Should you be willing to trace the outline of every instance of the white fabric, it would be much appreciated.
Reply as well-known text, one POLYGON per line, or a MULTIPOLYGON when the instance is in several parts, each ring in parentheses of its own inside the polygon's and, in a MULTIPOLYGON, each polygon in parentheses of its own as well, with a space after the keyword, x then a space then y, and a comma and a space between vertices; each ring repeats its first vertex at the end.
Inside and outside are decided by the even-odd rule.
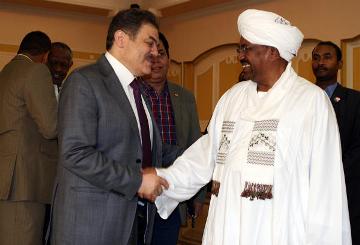
MULTIPOLYGON (((129 101, 136 118, 140 137, 142 143, 141 132, 141 128, 135 100, 133 93, 133 90, 130 84, 135 78, 135 77, 124 65, 108 52, 107 53, 106 51, 105 56, 114 70, 122 86, 129 101)), ((143 95, 142 97, 142 102, 144 107, 148 122, 150 135, 151 145, 153 145, 153 126, 150 114, 147 106, 144 100, 143 95)))
POLYGON ((53 84, 54 88, 54 90, 57 102, 59 102, 59 94, 60 96, 58 86, 55 84, 53 84))
POLYGON ((288 20, 274 13, 266 11, 252 9, 248 9, 241 13, 238 18, 238 29, 241 36, 251 43, 256 44, 270 46, 277 48, 281 57, 288 61, 290 61, 296 54, 301 45, 303 39, 303 35, 299 29, 291 24, 288 20))
POLYGON ((202 137, 195 143, 167 169, 157 169, 158 174, 168 180, 170 188, 157 198, 155 202, 161 217, 167 218, 179 202, 190 198, 213 177, 221 183, 218 197, 212 195, 203 240, 203 245, 351 245, 351 239, 339 135, 335 115, 329 100, 325 93, 319 88, 302 78, 297 76, 289 64, 286 70, 272 88, 262 97, 257 96, 257 85, 250 81, 239 83, 225 93, 217 105, 208 128, 208 134, 202 137), (243 186, 242 174, 247 158, 247 153, 253 127, 255 120, 278 119, 277 138, 277 149, 275 153, 273 188, 273 199, 251 201, 240 196, 243 186), (233 132, 227 134, 228 142, 227 156, 219 155, 220 143, 225 129, 224 122, 235 122, 233 132), (223 160, 223 164, 215 163, 223 160))

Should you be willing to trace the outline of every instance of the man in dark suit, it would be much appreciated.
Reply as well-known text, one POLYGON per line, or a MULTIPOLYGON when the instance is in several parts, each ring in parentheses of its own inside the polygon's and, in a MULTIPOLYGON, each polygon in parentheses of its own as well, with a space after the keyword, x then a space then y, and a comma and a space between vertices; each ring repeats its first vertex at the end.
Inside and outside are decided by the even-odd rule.
POLYGON ((53 185, 55 177, 57 160, 57 106, 50 73, 45 65, 51 42, 49 38, 44 32, 35 31, 27 34, 22 41, 17 54, 3 69, 0 74, 0 245, 38 245, 42 243, 42 239, 45 211, 45 205, 50 203, 53 185))
POLYGON ((107 51, 96 63, 74 71, 64 84, 59 103, 59 131, 60 159, 54 200, 51 236, 52 245, 86 245, 149 244, 151 240, 151 225, 155 211, 154 204, 143 199, 138 203, 140 197, 153 201, 162 191, 163 186, 167 187, 167 182, 163 179, 145 169, 146 166, 160 166, 161 162, 172 161, 172 151, 169 155, 162 146, 160 135, 146 105, 140 96, 138 77, 151 72, 151 57, 157 55, 158 27, 156 17, 148 11, 137 9, 127 9, 119 12, 112 20, 109 27, 106 44, 107 51))
POLYGON ((340 49, 335 43, 328 42, 320 42, 314 49, 312 53, 312 66, 313 72, 316 78, 316 84, 326 91, 330 99, 335 111, 339 128, 342 150, 342 154, 345 177, 348 201, 352 238, 353 244, 360 244, 360 92, 352 89, 346 88, 337 82, 337 78, 338 70, 342 68, 342 54, 340 49))
POLYGON ((51 73, 53 81, 55 92, 57 99, 59 98, 59 93, 61 89, 63 81, 64 81, 69 71, 69 70, 73 64, 72 56, 73 58, 73 56, 71 48, 66 44, 61 42, 55 42, 51 44, 51 48, 48 57, 47 65, 51 73))
MULTIPOLYGON (((158 127, 162 137, 163 143, 179 146, 186 149, 199 138, 201 134, 194 95, 189 91, 167 80, 167 75, 170 63, 169 56, 169 44, 164 34, 160 32, 159 35, 158 56, 153 57, 152 68, 151 74, 144 77, 144 81, 142 84, 143 93, 150 103, 158 127)), ((161 218, 157 213, 155 218, 152 245, 176 245, 177 243, 180 226, 181 223, 186 225, 187 211, 187 203, 183 202, 179 206, 166 220, 161 218)), ((204 187, 196 196, 194 201, 188 201, 188 205, 192 205, 195 212, 194 216, 197 216, 200 211, 203 202, 205 198, 206 191, 204 187)))

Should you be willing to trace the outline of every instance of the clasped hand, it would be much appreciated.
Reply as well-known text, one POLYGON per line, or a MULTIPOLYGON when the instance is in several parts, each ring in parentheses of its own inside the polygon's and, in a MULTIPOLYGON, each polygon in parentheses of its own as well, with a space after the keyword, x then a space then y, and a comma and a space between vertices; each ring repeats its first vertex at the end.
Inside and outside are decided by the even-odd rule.
POLYGON ((169 185, 167 181, 163 178, 157 175, 155 168, 146 168, 142 170, 142 182, 140 187, 138 191, 138 196, 142 198, 148 199, 149 201, 154 202, 157 196, 161 195, 163 188, 168 189, 169 185))

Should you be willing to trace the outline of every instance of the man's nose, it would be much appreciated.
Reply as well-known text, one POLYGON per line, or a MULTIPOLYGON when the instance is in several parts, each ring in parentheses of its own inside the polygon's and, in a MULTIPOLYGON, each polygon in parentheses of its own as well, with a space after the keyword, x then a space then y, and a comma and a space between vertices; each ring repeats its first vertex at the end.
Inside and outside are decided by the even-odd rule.
POLYGON ((325 63, 325 61, 324 57, 320 57, 318 61, 319 66, 323 66, 325 63))
POLYGON ((56 62, 53 66, 53 69, 56 71, 61 71, 62 69, 61 65, 57 63, 56 62))
POLYGON ((245 56, 244 52, 238 52, 238 58, 241 62, 245 57, 245 56))
POLYGON ((151 54, 153 57, 157 57, 159 55, 157 45, 153 45, 152 49, 151 50, 151 54))

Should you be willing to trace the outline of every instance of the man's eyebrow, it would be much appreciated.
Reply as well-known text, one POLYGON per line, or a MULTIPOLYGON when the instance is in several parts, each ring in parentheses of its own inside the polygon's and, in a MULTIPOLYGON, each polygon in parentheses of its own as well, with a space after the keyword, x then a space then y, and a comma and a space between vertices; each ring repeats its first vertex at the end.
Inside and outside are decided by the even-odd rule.
POLYGON ((331 52, 327 52, 321 53, 317 51, 314 51, 313 54, 322 55, 327 55, 331 54, 331 52))
POLYGON ((150 40, 151 38, 155 43, 159 43, 159 40, 152 36, 149 36, 150 40))

